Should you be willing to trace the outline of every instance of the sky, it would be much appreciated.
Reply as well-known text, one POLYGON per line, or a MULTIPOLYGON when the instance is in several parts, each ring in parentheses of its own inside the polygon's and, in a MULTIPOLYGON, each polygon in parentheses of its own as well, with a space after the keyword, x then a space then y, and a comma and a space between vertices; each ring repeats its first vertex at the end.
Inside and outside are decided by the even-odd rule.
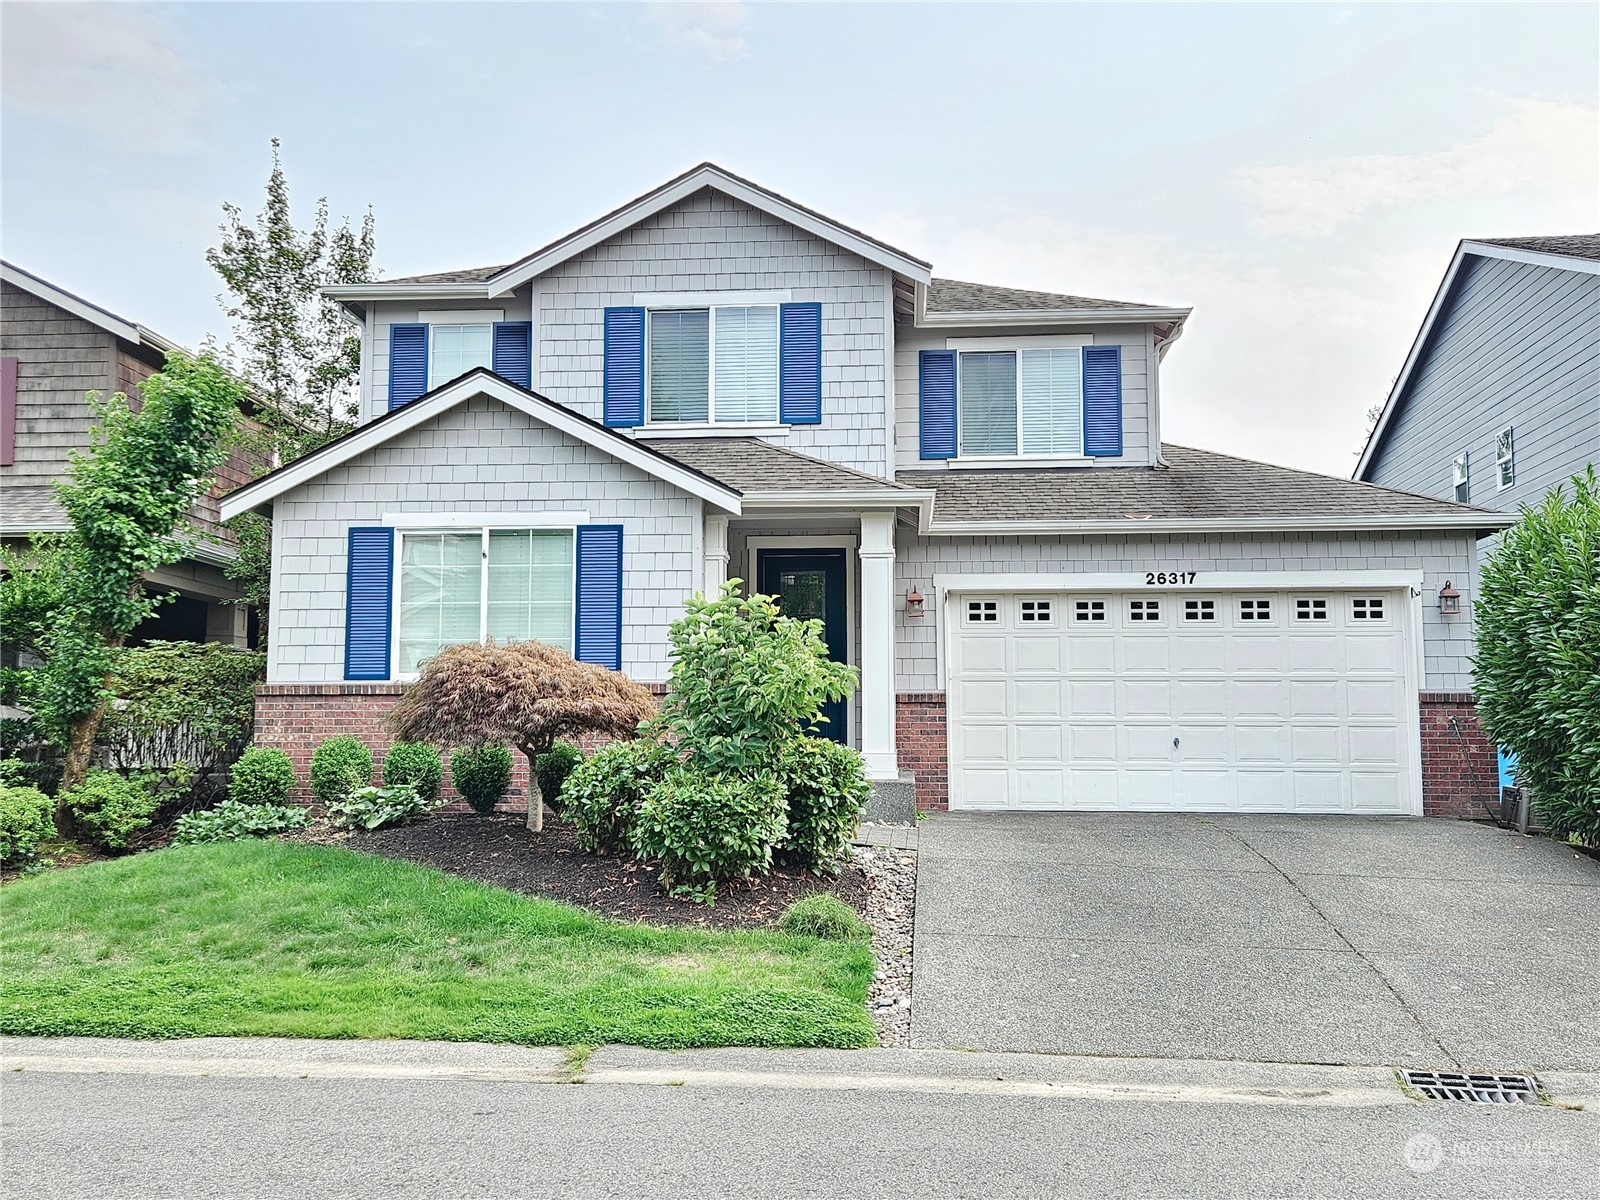
POLYGON ((278 137, 298 219, 325 195, 335 217, 375 212, 379 264, 389 276, 509 261, 707 159, 932 262, 936 276, 1195 309, 1162 370, 1165 439, 1342 476, 1353 470, 1371 407, 1386 397, 1460 238, 1593 232, 1600 228, 1600 8, 1592 4, 1369 5, 251 4, 0 4, 0 250, 8 260, 186 345, 229 332, 203 251, 216 243, 223 202, 260 209, 272 137, 278 137))

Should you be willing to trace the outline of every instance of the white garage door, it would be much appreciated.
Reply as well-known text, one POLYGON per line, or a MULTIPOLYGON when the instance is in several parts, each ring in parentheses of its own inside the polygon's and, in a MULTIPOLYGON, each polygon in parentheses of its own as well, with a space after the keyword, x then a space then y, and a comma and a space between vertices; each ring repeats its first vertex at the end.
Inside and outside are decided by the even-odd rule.
POLYGON ((965 808, 1404 813, 1414 811, 1413 763, 1417 697, 1409 666, 1407 597, 1404 591, 1151 592, 1098 594, 958 594, 950 597, 948 685, 952 807, 965 808))

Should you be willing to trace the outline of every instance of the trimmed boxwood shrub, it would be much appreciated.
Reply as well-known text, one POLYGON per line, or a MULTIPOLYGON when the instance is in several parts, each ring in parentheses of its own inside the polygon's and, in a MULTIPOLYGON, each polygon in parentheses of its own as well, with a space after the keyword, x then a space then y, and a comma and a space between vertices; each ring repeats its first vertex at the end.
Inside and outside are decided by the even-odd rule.
POLYGON ((88 773, 84 783, 66 793, 66 800, 78 829, 90 840, 103 849, 124 850, 132 838, 148 826, 161 801, 139 778, 126 778, 111 771, 93 770, 88 773))
POLYGON ((324 806, 330 806, 346 798, 356 790, 371 785, 374 774, 373 755, 366 745, 354 737, 338 736, 323 741, 314 751, 309 779, 313 793, 324 806))
POLYGON ((823 738, 801 737, 786 746, 779 767, 787 798, 787 834, 777 850, 779 861, 818 873, 837 873, 871 793, 861 753, 854 748, 823 738))
POLYGON ((297 782, 292 763, 283 751, 272 748, 252 746, 246 750, 234 764, 230 772, 228 799, 243 805, 282 805, 297 782))
POLYGON ((305 826, 310 818, 302 806, 257 802, 244 804, 229 797, 211 809, 188 813, 179 818, 175 828, 174 844, 198 844, 240 839, 246 837, 262 837, 305 826))
POLYGON ((536 769, 539 786, 543 800, 557 813, 562 811, 562 789, 572 770, 584 761, 584 756, 580 748, 568 742, 556 742, 548 752, 538 756, 536 769))
POLYGON ((1590 845, 1600 845, 1600 478, 1592 465, 1572 480, 1572 492, 1557 488, 1506 532, 1483 566, 1475 612, 1477 650, 1473 664, 1477 707, 1486 730, 1495 743, 1516 753, 1519 782, 1530 788, 1540 821, 1556 835, 1574 835, 1590 845))
POLYGON ((832 895, 818 893, 798 899, 786 909, 780 918, 779 929, 792 935, 839 941, 870 940, 871 928, 851 907, 832 895))
POLYGON ((501 745, 486 745, 458 749, 452 754, 450 762, 452 781, 455 789, 479 814, 491 814, 510 788, 512 774, 512 755, 508 747, 501 745))
POLYGON ((438 799, 442 783, 443 767, 440 752, 428 744, 401 741, 394 744, 384 758, 383 778, 386 788, 404 784, 414 787, 425 802, 431 804, 438 799))
POLYGON ((55 837, 52 800, 41 791, 29 786, 0 786, 0 862, 25 862, 33 859, 37 846, 55 837))
POLYGON ((726 772, 712 774, 681 764, 648 791, 635 816, 630 841, 639 857, 660 859, 664 886, 709 901, 718 883, 770 871, 773 849, 786 832, 786 794, 780 778, 768 772, 738 775, 726 772))
POLYGON ((640 805, 678 760, 674 750, 649 738, 610 743, 573 769, 564 783, 563 817, 574 825, 579 847, 600 854, 611 854, 627 848, 640 805))

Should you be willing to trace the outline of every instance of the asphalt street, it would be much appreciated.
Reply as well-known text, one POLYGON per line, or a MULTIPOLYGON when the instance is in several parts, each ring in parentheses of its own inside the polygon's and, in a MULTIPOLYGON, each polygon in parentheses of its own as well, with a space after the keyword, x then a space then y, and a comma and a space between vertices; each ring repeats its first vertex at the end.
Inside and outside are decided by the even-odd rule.
POLYGON ((83 1040, 6 1039, 0 1103, 4 1195, 35 1199, 99 1197, 487 1197, 666 1196, 873 1197, 1584 1197, 1600 1195, 1600 1077, 1576 1074, 1550 1078, 1558 1105, 1483 1108, 1408 1100, 1381 1069, 916 1051, 810 1052, 705 1051, 676 1054, 603 1047, 579 1065, 558 1050, 410 1043, 257 1042, 213 1039, 151 1045, 83 1040))

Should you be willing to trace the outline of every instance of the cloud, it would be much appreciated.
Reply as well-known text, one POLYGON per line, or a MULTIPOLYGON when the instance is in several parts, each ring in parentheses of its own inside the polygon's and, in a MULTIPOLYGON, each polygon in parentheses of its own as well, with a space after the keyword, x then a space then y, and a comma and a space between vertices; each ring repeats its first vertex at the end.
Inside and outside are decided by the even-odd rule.
POLYGON ((1243 169, 1234 178, 1253 203, 1257 229, 1268 236, 1324 237, 1374 211, 1470 196, 1504 195, 1529 190, 1544 192, 1576 223, 1586 228, 1593 224, 1600 181, 1600 109, 1579 104, 1523 98, 1510 100, 1503 115, 1483 133, 1442 151, 1410 155, 1366 155, 1243 169))
POLYGON ((76 125, 115 141, 124 149, 155 153, 179 151, 191 146, 211 100, 212 83, 173 48, 157 15, 141 5, 10 3, 5 5, 3 59, 0 84, 6 109, 76 125))
POLYGON ((734 2, 683 2, 679 3, 654 3, 647 6, 648 19, 662 30, 671 43, 689 52, 692 56, 711 62, 726 62, 750 57, 750 47, 741 35, 751 16, 745 4, 734 2))

